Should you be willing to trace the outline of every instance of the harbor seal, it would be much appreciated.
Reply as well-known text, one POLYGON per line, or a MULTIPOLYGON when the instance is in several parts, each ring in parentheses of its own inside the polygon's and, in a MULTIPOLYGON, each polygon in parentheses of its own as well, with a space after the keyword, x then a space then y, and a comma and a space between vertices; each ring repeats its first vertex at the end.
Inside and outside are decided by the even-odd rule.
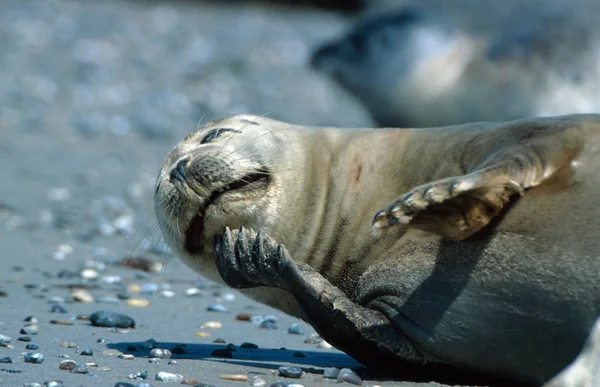
POLYGON ((354 129, 297 126, 263 117, 242 115, 211 122, 194 131, 169 153, 157 179, 154 210, 166 242, 185 264, 207 277, 241 290, 253 298, 308 321, 324 339, 374 370, 397 372, 403 360, 415 365, 442 365, 462 370, 464 375, 479 373, 538 385, 552 377, 576 357, 600 311, 600 206, 600 114, 528 119, 504 123, 480 123, 428 129, 354 129))
POLYGON ((444 2, 428 0, 399 9, 388 10, 383 14, 370 15, 358 23, 344 36, 318 48, 311 59, 312 66, 330 76, 365 105, 377 123, 385 127, 430 127, 481 121, 506 121, 527 117, 600 112, 600 92, 597 87, 600 80, 600 41, 596 27, 600 22, 600 7, 582 2, 518 2, 518 7, 508 7, 515 1, 499 2, 444 2), (497 12, 502 6, 510 11, 497 12))

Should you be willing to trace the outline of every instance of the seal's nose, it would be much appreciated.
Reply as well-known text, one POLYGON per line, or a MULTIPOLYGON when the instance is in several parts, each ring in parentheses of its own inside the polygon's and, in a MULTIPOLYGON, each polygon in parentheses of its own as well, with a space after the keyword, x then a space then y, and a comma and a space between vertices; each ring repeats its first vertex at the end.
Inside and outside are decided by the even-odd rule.
POLYGON ((171 170, 169 174, 169 181, 172 182, 178 181, 179 182, 184 182, 187 168, 189 160, 189 156, 184 156, 176 162, 175 166, 171 170))

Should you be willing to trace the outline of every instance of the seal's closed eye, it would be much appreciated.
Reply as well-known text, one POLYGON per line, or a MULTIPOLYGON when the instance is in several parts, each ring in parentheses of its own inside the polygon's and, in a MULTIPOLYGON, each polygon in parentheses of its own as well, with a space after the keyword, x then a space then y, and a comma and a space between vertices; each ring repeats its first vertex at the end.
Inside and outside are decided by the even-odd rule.
POLYGON ((205 137, 201 140, 201 144, 204 144, 212 142, 216 139, 221 135, 227 132, 237 133, 241 133, 241 131, 235 129, 229 128, 217 128, 209 131, 205 137))

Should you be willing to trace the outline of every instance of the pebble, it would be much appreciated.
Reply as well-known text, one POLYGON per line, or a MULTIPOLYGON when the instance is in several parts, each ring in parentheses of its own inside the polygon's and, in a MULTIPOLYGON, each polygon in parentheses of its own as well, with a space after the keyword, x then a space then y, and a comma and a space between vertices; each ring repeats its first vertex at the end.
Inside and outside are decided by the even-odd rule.
POLYGON ((301 378, 303 372, 301 368, 293 366, 282 366, 278 368, 279 372, 279 376, 284 377, 293 378, 297 378, 295 379, 301 378))
POLYGON ((161 296, 162 296, 166 298, 171 298, 175 296, 175 292, 170 290, 163 290, 160 292, 161 296))
POLYGON ((17 339, 18 341, 27 342, 33 341, 31 340, 33 339, 29 336, 22 336, 17 339))
POLYGON ((48 380, 50 381, 46 381, 43 383, 44 387, 64 387, 64 383, 62 381, 58 380, 48 380))
POLYGON ((245 342, 240 345, 240 348, 245 349, 258 349, 258 345, 249 342, 245 342))
POLYGON ((37 350, 39 349, 39 345, 35 344, 27 344, 25 348, 28 350, 37 350))
POLYGON ((123 282, 123 278, 121 276, 117 275, 106 275, 101 277, 100 281, 104 283, 109 285, 116 284, 123 282))
POLYGON ((90 280, 94 280, 99 278, 100 277, 100 273, 99 272, 95 270, 90 268, 85 268, 87 269, 82 269, 79 274, 83 279, 90 280))
POLYGON ((149 363, 155 364, 159 364, 160 363, 160 359, 156 358, 150 358, 149 361, 149 363))
POLYGON ((28 363, 41 364, 44 360, 44 355, 41 353, 26 353, 24 356, 24 361, 28 363))
POLYGON ((131 373, 128 377, 129 379, 140 380, 146 380, 148 377, 148 371, 146 370, 143 371, 132 374, 131 373))
POLYGON ((293 353, 293 357, 300 358, 305 358, 306 356, 307 355, 302 352, 297 351, 293 353))
POLYGON ((196 288, 190 288, 185 291, 185 295, 188 296, 204 296, 205 292, 200 289, 196 288))
POLYGON ((33 325, 29 325, 22 328, 20 332, 21 334, 30 335, 34 335, 38 334, 39 330, 39 326, 32 324, 33 325))
POLYGON ((32 316, 29 316, 25 318, 24 321, 25 322, 33 324, 35 324, 39 323, 39 321, 36 317, 32 316))
POLYGON ((209 305, 206 310, 210 312, 221 312, 228 313, 229 311, 226 307, 220 304, 211 304, 213 305, 209 305))
POLYGON ((42 385, 38 383, 34 383, 36 382, 32 383, 26 383, 21 386, 25 387, 42 387, 42 385))
POLYGON ((79 364, 81 365, 78 365, 70 371, 72 372, 70 373, 81 374, 87 374, 89 373, 89 369, 83 364, 79 364))
POLYGON ((244 313, 236 315, 236 320, 243 321, 250 321, 254 316, 250 314, 247 314, 244 313))
POLYGON ((126 315, 114 312, 106 311, 98 311, 90 315, 90 320, 92 325, 96 326, 107 327, 130 328, 135 328, 135 320, 130 317, 126 315))
POLYGON ((115 384, 114 387, 140 387, 138 386, 140 385, 136 386, 130 383, 123 382, 119 382, 115 384))
POLYGON ((259 377, 257 377, 253 380, 252 385, 254 387, 262 387, 266 385, 266 381, 263 379, 259 377))
POLYGON ((91 349, 87 348, 85 349, 83 349, 80 353, 81 356, 93 356, 93 351, 91 349))
POLYGON ((317 346, 317 348, 324 349, 331 349, 332 347, 333 346, 324 340, 322 340, 317 346))
POLYGON ((153 358, 166 359, 168 359, 172 357, 172 355, 171 351, 167 349, 155 348, 150 351, 149 356, 153 358))
POLYGON ((0 343, 7 344, 11 342, 12 340, 12 338, 8 336, 0 334, 0 343))
POLYGON ((52 319, 54 320, 50 320, 50 323, 55 325, 59 325, 70 326, 74 325, 73 321, 67 320, 58 320, 52 319))
POLYGON ((276 330, 278 329, 278 325, 274 322, 273 321, 265 320, 259 324, 259 328, 263 329, 276 330))
POLYGON ((91 303, 95 300, 94 299, 88 291, 82 288, 72 288, 70 292, 70 296, 72 297, 74 301, 78 302, 87 303, 91 303))
POLYGON ((249 380, 248 376, 243 374, 228 374, 224 375, 220 375, 219 378, 224 380, 235 381, 239 381, 244 382, 249 380))
POLYGON ((60 370, 67 370, 69 371, 74 369, 77 365, 77 364, 75 361, 71 360, 64 360, 60 362, 59 367, 60 370))
POLYGON ((0 358, 0 363, 5 364, 13 363, 12 359, 9 357, 2 357, 4 358, 0 358))
POLYGON ((117 356, 121 359, 128 360, 133 360, 135 358, 134 355, 130 354, 121 354, 117 356))
POLYGON ((50 310, 51 313, 68 313, 68 309, 64 306, 59 304, 53 304, 50 310))
POLYGON ((201 328, 204 329, 221 329, 222 327, 222 323, 217 321, 210 321, 204 323, 201 328))
POLYGON ((210 333, 206 332, 199 331, 194 334, 197 337, 204 338, 208 338, 210 337, 210 333))
POLYGON ((149 306, 149 300, 141 298, 131 298, 127 300, 127 303, 129 306, 136 307, 144 308, 149 306))
POLYGON ((156 283, 146 283, 141 286, 140 293, 145 294, 153 294, 159 291, 159 285, 156 283))
POLYGON ((227 342, 222 338, 217 338, 213 340, 213 343, 218 343, 223 344, 227 342))
POLYGON ((102 296, 104 297, 100 297, 96 298, 96 302, 99 303, 103 303, 116 304, 120 303, 120 302, 119 298, 115 297, 107 296, 102 296))
POLYGON ((183 375, 179 374, 175 374, 164 372, 160 372, 156 374, 155 378, 157 381, 161 381, 169 383, 180 383, 184 379, 183 375))
POLYGON ((304 333, 300 325, 295 323, 288 326, 288 333, 291 334, 303 335, 304 333))
POLYGON ((362 379, 358 376, 355 372, 348 368, 342 368, 337 376, 337 380, 339 383, 343 382, 347 382, 351 384, 358 385, 362 385, 363 383, 362 379))

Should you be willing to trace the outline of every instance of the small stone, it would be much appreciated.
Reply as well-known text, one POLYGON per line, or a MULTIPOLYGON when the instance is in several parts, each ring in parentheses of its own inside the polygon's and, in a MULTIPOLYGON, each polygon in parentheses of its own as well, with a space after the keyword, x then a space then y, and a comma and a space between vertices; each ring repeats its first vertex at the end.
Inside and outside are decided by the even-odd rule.
POLYGON ((233 293, 226 293, 222 295, 222 298, 226 301, 234 301, 236 299, 236 295, 233 293))
POLYGON ((89 373, 89 369, 83 364, 79 364, 81 365, 77 365, 73 370, 72 368, 71 373, 80 374, 87 374, 89 373))
POLYGON ((32 382, 34 383, 25 383, 21 386, 26 387, 41 387, 43 386, 39 383, 38 383, 32 382))
POLYGON ((293 353, 293 357, 300 358, 305 358, 306 356, 307 355, 302 352, 297 351, 293 353))
POLYGON ((277 330, 278 328, 278 326, 275 321, 274 323, 273 321, 265 320, 266 321, 262 321, 259 325, 259 328, 264 329, 273 330, 277 330))
POLYGON ((220 304, 212 304, 207 307, 207 311, 212 312, 219 312, 228 313, 229 311, 226 307, 220 304))
POLYGON ((83 349, 80 353, 81 356, 93 356, 93 351, 91 349, 87 348, 85 349, 83 349))
POLYGON ((174 292, 170 290, 163 290, 160 292, 161 296, 162 296, 166 298, 173 298, 175 296, 175 292, 174 292))
POLYGON ((3 357, 1 358, 0 359, 0 363, 5 364, 13 363, 12 359, 9 357, 3 357))
POLYGON ((324 378, 334 379, 338 379, 337 378, 340 372, 340 369, 338 368, 333 367, 329 367, 324 369, 324 378))
POLYGON ((243 374, 228 374, 224 375, 220 375, 219 378, 224 380, 235 381, 239 381, 243 382, 248 381, 248 376, 243 374))
POLYGON ((88 291, 82 288, 72 288, 70 292, 70 296, 72 297, 74 301, 79 302, 86 303, 90 303, 94 302, 94 299, 88 291))
POLYGON ((343 382, 347 382, 351 384, 358 385, 362 385, 363 383, 362 379, 358 376, 355 372, 348 368, 342 368, 337 376, 337 380, 339 383, 343 382))
POLYGON ((226 343, 227 342, 223 339, 221 338, 217 338, 213 340, 213 343, 222 344, 226 343))
POLYGON ((158 347, 158 343, 155 339, 151 338, 147 340, 141 345, 145 348, 150 349, 156 348, 158 347))
POLYGON ((37 350, 39 349, 39 345, 35 344, 27 344, 25 348, 28 350, 37 350))
POLYGON ((188 296, 204 296, 205 293, 200 289, 196 288, 190 288, 185 291, 185 295, 188 296))
POLYGON ((24 361, 28 363, 41 364, 44 360, 44 355, 40 353, 26 353, 24 356, 24 361))
POLYGON ((140 292, 143 294, 153 294, 159 291, 159 285, 155 283, 146 283, 141 286, 141 288, 140 292))
POLYGON ((249 342, 245 342, 240 345, 241 350, 242 349, 258 349, 258 345, 249 342))
POLYGON ((133 360, 135 358, 134 355, 130 354, 121 354, 117 356, 120 358, 126 360, 133 360))
POLYGON ((85 321, 90 321, 91 318, 92 317, 84 314, 80 314, 76 316, 77 321, 78 320, 85 321))
POLYGON ((208 338, 210 337, 210 333, 206 332, 199 331, 194 334, 194 336, 202 338, 208 338))
POLYGON ((186 385, 194 386, 198 385, 198 381, 195 379, 184 379, 181 383, 181 384, 186 385))
POLYGON ((77 364, 75 361, 71 360, 64 360, 60 362, 59 367, 60 370, 67 370, 69 371, 74 369, 77 365, 77 364))
POLYGON ((24 322, 31 323, 31 324, 35 324, 39 323, 39 321, 36 317, 32 316, 28 316, 28 317, 24 319, 24 322))
POLYGON ((160 359, 156 358, 150 358, 149 361, 149 363, 155 364, 159 364, 160 363, 160 359))
POLYGON ((74 325, 73 321, 67 320, 56 320, 52 319, 54 320, 50 320, 50 323, 55 325, 59 325, 70 326, 74 325))
POLYGON ((288 326, 288 333, 291 334, 303 335, 304 333, 300 325, 295 323, 288 326))
POLYGON ((0 334, 0 343, 7 344, 11 342, 12 340, 12 338, 8 336, 0 334))
POLYGON ((29 336, 22 336, 17 339, 18 341, 27 342, 33 341, 31 340, 33 339, 29 336))
POLYGON ((126 315, 114 312, 106 311, 100 311, 93 313, 90 317, 91 324, 95 326, 107 327, 130 328, 135 328, 135 321, 130 317, 126 315))
POLYGON ((139 380, 146 380, 148 377, 148 371, 146 370, 142 371, 137 373, 131 374, 127 377, 130 379, 139 380))
POLYGON ((161 381, 169 383, 180 383, 184 379, 183 375, 164 372, 160 372, 156 374, 155 378, 157 381, 161 381))
POLYGON ((333 346, 324 340, 322 340, 317 346, 317 348, 326 349, 331 349, 332 347, 333 346))
POLYGON ((236 315, 236 320, 243 321, 250 321, 253 316, 254 315, 243 313, 236 315))
POLYGON ((60 380, 48 380, 50 381, 46 381, 43 383, 44 387, 64 387, 64 383, 60 380))
POLYGON ((148 307, 149 303, 149 300, 141 298, 131 298, 127 300, 127 304, 130 306, 134 307, 138 307, 143 308, 148 307))
POLYGON ((253 380, 252 385, 254 387, 261 387, 266 386, 266 381, 263 379, 259 377, 257 377, 253 380))
POLYGON ((114 387, 138 387, 130 383, 123 382, 119 382, 115 384, 114 387))
POLYGON ((211 321, 207 322, 202 325, 202 329, 221 329, 222 327, 222 323, 217 321, 211 321))
POLYGON ((323 341, 321 338, 317 337, 315 338, 311 337, 304 340, 304 343, 309 344, 318 344, 323 341))
POLYGON ((82 269, 79 274, 83 279, 90 280, 94 280, 99 278, 100 277, 100 273, 97 273, 99 272, 95 270, 90 268, 85 268, 87 269, 82 269))
POLYGON ((39 326, 34 324, 30 325, 29 325, 22 328, 20 332, 21 334, 30 335, 34 335, 38 334, 39 330, 39 326))
POLYGON ((231 358, 233 357, 232 352, 228 349, 220 348, 222 349, 216 349, 212 351, 211 356, 216 357, 231 358))
POLYGON ((303 372, 301 368, 293 366, 282 366, 278 368, 279 372, 279 376, 284 377, 293 378, 297 378, 295 379, 301 378, 303 372))
POLYGON ((170 350, 166 349, 157 348, 150 350, 149 356, 153 358, 167 359, 171 358, 172 354, 170 350))
POLYGON ((179 363, 175 360, 171 360, 166 364, 171 365, 176 365, 179 363))

